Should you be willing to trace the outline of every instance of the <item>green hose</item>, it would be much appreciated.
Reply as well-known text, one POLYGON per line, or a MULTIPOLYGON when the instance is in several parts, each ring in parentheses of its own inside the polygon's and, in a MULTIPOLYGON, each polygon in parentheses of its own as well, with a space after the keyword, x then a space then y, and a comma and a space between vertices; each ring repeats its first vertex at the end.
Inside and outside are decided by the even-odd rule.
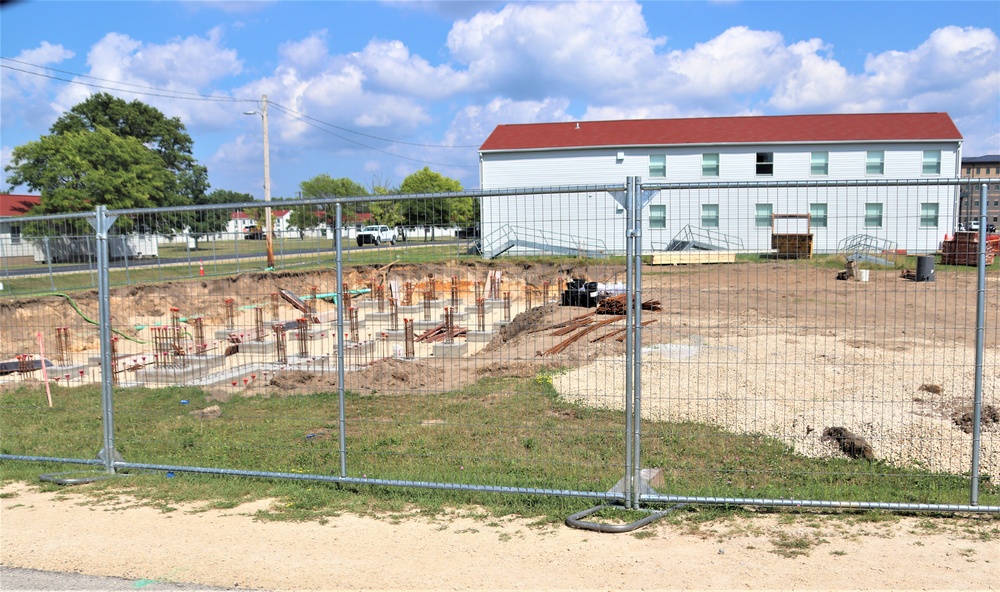
MULTIPOLYGON (((99 323, 87 317, 80 309, 73 299, 68 294, 55 292, 53 294, 67 299, 73 309, 86 321, 94 325, 99 325, 99 323)), ((140 344, 146 344, 147 342, 131 337, 113 328, 110 331, 130 341, 140 344)))

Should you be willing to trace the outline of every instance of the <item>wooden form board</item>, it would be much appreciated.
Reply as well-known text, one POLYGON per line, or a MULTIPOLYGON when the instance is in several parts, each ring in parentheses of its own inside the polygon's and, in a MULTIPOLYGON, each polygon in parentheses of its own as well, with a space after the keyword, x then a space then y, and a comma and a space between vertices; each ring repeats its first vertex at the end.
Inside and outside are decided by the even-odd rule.
POLYGON ((651 265, 674 265, 691 264, 734 263, 736 259, 736 253, 727 251, 677 251, 673 252, 653 253, 651 265))

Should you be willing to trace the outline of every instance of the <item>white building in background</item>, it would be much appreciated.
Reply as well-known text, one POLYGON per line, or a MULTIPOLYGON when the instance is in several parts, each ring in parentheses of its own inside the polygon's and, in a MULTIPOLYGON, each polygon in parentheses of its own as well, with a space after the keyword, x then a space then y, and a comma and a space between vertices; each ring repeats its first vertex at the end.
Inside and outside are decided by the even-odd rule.
MULTIPOLYGON (((925 180, 958 178, 960 173, 962 136, 947 113, 894 113, 702 118, 498 125, 479 150, 481 189, 623 184, 628 177, 637 176, 645 183, 731 183, 769 181, 925 180)), ((933 252, 956 225, 958 189, 952 186, 901 187, 888 183, 878 188, 816 187, 793 189, 681 189, 656 192, 643 213, 643 250, 661 249, 688 226, 737 238, 745 251, 762 251, 770 248, 773 214, 809 215, 815 252, 835 252, 841 238, 867 234, 912 252, 933 252)), ((624 252, 625 213, 607 192, 593 192, 483 198, 481 205, 484 253, 504 235, 520 232, 558 241, 577 235, 612 252, 624 252)), ((805 225, 805 220, 780 221, 781 225, 805 225)))

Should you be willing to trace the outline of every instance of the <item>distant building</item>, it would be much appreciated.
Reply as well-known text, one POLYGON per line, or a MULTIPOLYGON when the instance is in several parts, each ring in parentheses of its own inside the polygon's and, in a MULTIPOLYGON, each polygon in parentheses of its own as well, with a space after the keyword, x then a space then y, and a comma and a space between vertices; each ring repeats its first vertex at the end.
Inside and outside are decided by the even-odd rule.
POLYGON ((40 203, 40 196, 9 194, 0 194, 0 257, 28 257, 33 256, 34 248, 22 240, 22 228, 16 217, 27 215, 32 208, 40 203))
MULTIPOLYGON (((957 178, 960 170, 962 136, 947 113, 894 113, 727 117, 498 125, 480 148, 480 182, 483 190, 574 185, 623 184, 628 177, 639 176, 644 183, 681 183, 830 180, 834 181, 957 178)), ((923 186, 893 190, 883 187, 847 192, 807 189, 798 191, 698 190, 680 197, 678 192, 658 192, 643 215, 643 249, 658 248, 687 227, 707 228, 737 238, 747 251, 770 249, 772 214, 811 215, 816 252, 833 252, 844 237, 865 233, 914 252, 933 252, 957 224, 958 190, 951 186, 923 186)), ((576 224, 575 233, 601 241, 611 253, 624 251, 625 215, 609 195, 596 194, 568 194, 547 199, 482 198, 483 250, 488 253, 491 233, 499 237, 518 225, 551 237, 576 224)))
MULTIPOLYGON (((962 158, 961 176, 967 178, 1000 180, 1000 155, 987 155, 983 156, 962 158)), ((958 220, 968 228, 970 222, 979 218, 981 190, 980 186, 962 188, 958 220)), ((987 223, 1000 226, 1000 183, 988 184, 987 199, 987 223)))

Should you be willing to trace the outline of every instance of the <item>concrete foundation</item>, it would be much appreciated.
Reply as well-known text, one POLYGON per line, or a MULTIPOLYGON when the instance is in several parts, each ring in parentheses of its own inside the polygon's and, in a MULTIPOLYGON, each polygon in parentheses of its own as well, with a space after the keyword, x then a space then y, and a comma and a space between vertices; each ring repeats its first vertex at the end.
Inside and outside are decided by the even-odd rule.
POLYGON ((461 357, 468 354, 468 343, 464 342, 455 342, 450 344, 442 343, 435 343, 433 346, 433 355, 437 357, 461 357))
POLYGON ((473 331, 471 330, 466 333, 467 342, 472 343, 487 343, 491 341, 495 333, 491 331, 473 331))
POLYGON ((443 320, 433 320, 427 321, 421 320, 417 320, 413 322, 415 332, 419 333, 437 327, 442 324, 443 320))
POLYGON ((409 306, 397 306, 398 313, 401 318, 408 318, 412 319, 423 314, 423 305, 413 305, 409 306))

